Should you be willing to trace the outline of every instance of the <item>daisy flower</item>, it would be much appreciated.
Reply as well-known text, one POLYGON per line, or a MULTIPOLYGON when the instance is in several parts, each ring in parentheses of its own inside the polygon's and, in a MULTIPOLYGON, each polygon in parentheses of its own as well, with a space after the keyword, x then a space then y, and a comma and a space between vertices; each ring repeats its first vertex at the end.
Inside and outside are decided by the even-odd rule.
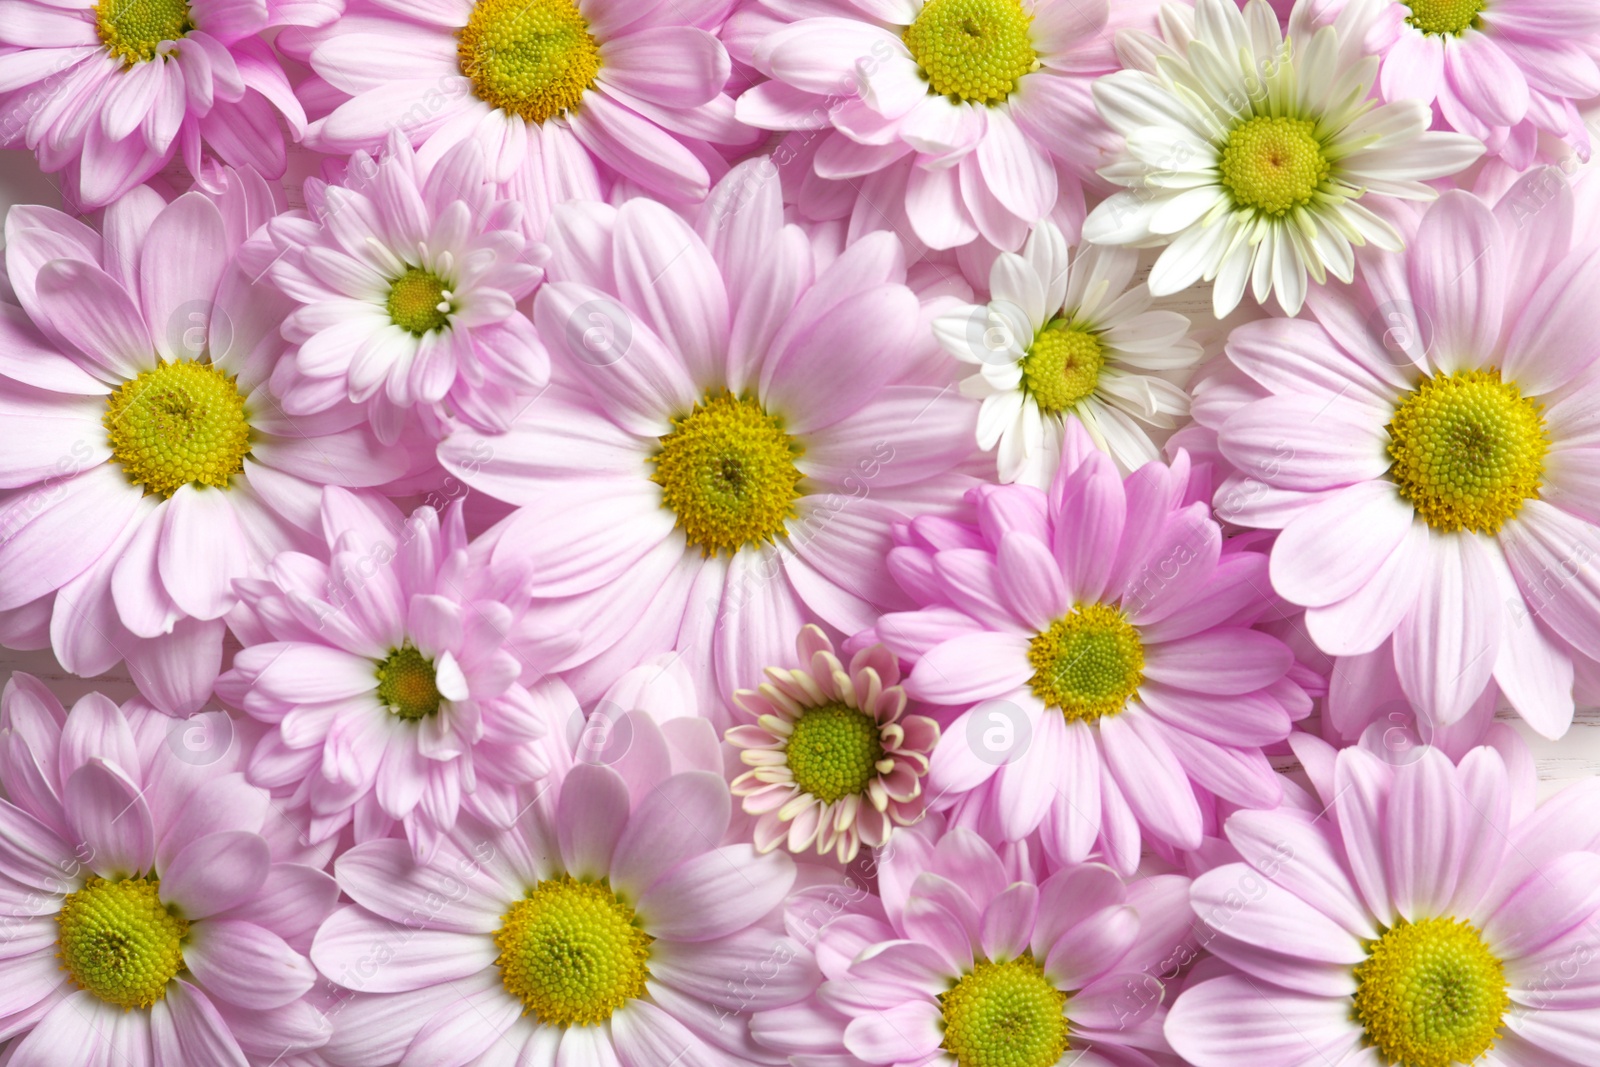
POLYGON ((237 745, 199 767, 172 741, 174 721, 136 700, 124 709, 95 692, 79 700, 68 714, 36 678, 13 673, 0 702, 0 733, 7 741, 0 833, 7 845, 0 866, 0 905, 6 910, 6 1000, 0 1008, 0 1031, 9 1041, 7 1065, 202 1063, 233 1067, 268 1067, 299 1051, 320 1048, 330 1036, 327 1020, 305 999, 316 979, 307 953, 314 929, 334 910, 338 889, 333 879, 305 861, 263 792, 247 784, 236 768, 237 745))
POLYGON ((5 221, 7 277, 19 303, 0 314, 0 486, 10 491, 0 502, 0 611, 49 605, 48 640, 64 668, 94 676, 125 658, 142 692, 164 710, 184 715, 200 708, 220 668, 223 617, 238 603, 232 585, 305 536, 321 484, 380 485, 405 472, 407 456, 383 451, 349 405, 310 417, 287 417, 265 386, 283 344, 277 330, 289 307, 268 285, 254 285, 234 255, 274 205, 261 177, 234 175, 228 193, 215 199, 190 191, 169 204, 144 187, 108 207, 103 234, 55 210, 14 207, 5 221))
POLYGON ((595 204, 565 205, 551 221, 549 278, 535 294, 534 323, 555 364, 552 387, 501 436, 458 431, 439 446, 442 464, 471 487, 518 509, 485 536, 494 558, 526 557, 540 619, 583 634, 583 646, 559 665, 581 697, 655 653, 689 650, 701 694, 722 694, 707 711, 727 727, 722 701, 788 655, 796 632, 813 620, 850 634, 870 626, 881 604, 905 602, 881 567, 893 522, 909 512, 956 507, 971 478, 954 470, 970 455, 976 405, 957 394, 927 323, 934 315, 905 284, 904 252, 890 233, 869 234, 820 267, 803 230, 783 224, 780 191, 764 159, 736 167, 701 210, 698 231, 661 204, 638 197, 617 208, 595 204))
POLYGON ((480 145, 464 140, 430 167, 418 162, 409 143, 395 132, 380 159, 356 152, 340 185, 307 181, 308 215, 279 215, 269 227, 278 255, 270 270, 271 279, 298 305, 283 324, 283 335, 297 347, 277 372, 273 386, 292 415, 322 412, 346 400, 363 405, 378 437, 387 444, 397 440, 408 417, 439 438, 457 418, 486 431, 504 430, 521 399, 542 390, 548 378, 548 357, 527 318, 515 307, 540 281, 544 248, 527 237, 520 204, 495 197, 480 145))
POLYGON ((84 209, 103 207, 158 173, 178 154, 197 181, 205 178, 202 161, 209 157, 277 179, 286 171, 285 125, 297 140, 305 128, 306 116, 264 34, 335 17, 338 9, 280 0, 243 4, 214 0, 16 0, 8 4, 0 30, 0 144, 21 144, 35 152, 42 170, 66 177, 69 199, 84 209))
POLYGON ((459 502, 442 514, 427 506, 405 518, 387 501, 328 488, 320 508, 326 548, 316 556, 288 552, 272 561, 264 578, 239 582, 240 596, 260 624, 238 626, 245 644, 217 684, 218 695, 269 726, 248 764, 251 779, 309 810, 311 840, 321 843, 352 823, 357 842, 390 835, 397 822, 415 848, 427 853, 463 810, 497 827, 508 826, 518 811, 517 789, 550 770, 539 740, 546 734, 547 704, 565 712, 575 701, 559 681, 524 688, 517 679, 533 667, 523 658, 565 653, 571 641, 546 633, 541 647, 532 623, 513 630, 528 604, 520 572, 488 567, 469 550, 459 502))
POLYGON ((1065 422, 1078 422, 1124 474, 1161 456, 1142 424, 1171 430, 1189 410, 1185 391, 1149 371, 1179 371, 1192 367, 1203 355, 1200 345, 1186 337, 1190 321, 1176 312, 1153 310, 1146 285, 1128 286, 1138 262, 1133 251, 1086 245, 1070 258, 1065 237, 1052 222, 1035 226, 1021 254, 1002 252, 991 267, 989 304, 965 306, 934 321, 935 334, 955 358, 980 368, 961 385, 965 394, 982 398, 977 443, 988 452, 998 450, 999 480, 1045 487, 1053 480, 1062 450, 1065 422))
POLYGON ((1138 863, 1142 837, 1182 850, 1199 846, 1211 795, 1250 807, 1270 807, 1280 800, 1280 783, 1260 749, 1287 736, 1291 721, 1311 710, 1288 646, 1251 625, 1268 610, 1265 556, 1224 542, 1204 503, 1183 504, 1189 481, 1188 458, 1142 467, 1126 481, 1074 426, 1061 470, 1048 495, 1021 485, 973 490, 978 527, 917 519, 889 558, 889 569, 922 608, 883 615, 875 637, 913 665, 906 692, 955 716, 932 756, 929 787, 956 823, 1015 842, 1039 830, 1051 854, 1076 863, 1098 843, 1114 867, 1128 874, 1138 863))
POLYGON ((1192 910, 1212 932, 1207 948, 1230 965, 1226 973, 1195 983, 1176 999, 1166 1020, 1166 1036, 1194 1067, 1373 1067, 1400 1063, 1422 1067, 1577 1067, 1600 1061, 1600 963, 1592 949, 1600 921, 1600 863, 1593 783, 1583 783, 1531 812, 1533 773, 1512 776, 1494 748, 1476 748, 1457 765, 1432 748, 1411 764, 1395 767, 1360 749, 1324 753, 1313 776, 1327 820, 1293 809, 1237 812, 1226 823, 1227 838, 1244 860, 1215 867, 1192 883, 1192 910))
POLYGON ((870 897, 847 909, 832 905, 840 887, 822 886, 797 892, 786 912, 792 937, 810 939, 824 980, 814 997, 795 1005, 756 1012, 751 1026, 758 1040, 808 1067, 842 1063, 910 1067, 1153 1067, 1161 1058, 1164 985, 1155 977, 1187 931, 1188 878, 1157 873, 1127 885, 1104 865, 1069 865, 1046 877, 1035 873, 1023 848, 1000 851, 967 829, 952 829, 935 840, 920 828, 898 836, 877 867, 882 898, 870 897), (832 919, 817 930, 818 913, 832 919))
MULTIPOLYGON (((464 139, 480 144, 491 176, 511 199, 523 201, 541 226, 552 206, 573 198, 598 199, 619 179, 675 203, 699 201, 727 166, 710 144, 746 145, 752 138, 734 118, 732 101, 722 91, 731 69, 726 51, 712 34, 725 16, 725 2, 693 6, 602 0, 433 0, 421 3, 350 0, 340 21, 287 42, 327 84, 301 87, 341 101, 309 129, 308 144, 335 154, 378 149, 396 128, 420 148, 423 163, 431 164, 464 139)), ((314 0, 319 7, 336 8, 338 0, 314 0)))
POLYGON ((1411 99, 1379 105, 1368 99, 1379 61, 1361 51, 1374 16, 1363 2, 1346 6, 1335 23, 1300 37, 1286 37, 1267 0, 1250 0, 1242 12, 1232 0, 1197 0, 1194 10, 1172 5, 1163 11, 1163 40, 1134 31, 1119 39, 1129 68, 1095 82, 1094 99, 1104 119, 1127 139, 1127 158, 1100 173, 1126 189, 1097 206, 1083 226, 1086 240, 1115 245, 1166 246, 1150 272, 1149 289, 1157 295, 1173 294, 1201 280, 1214 281, 1213 305, 1219 319, 1238 306, 1248 283, 1258 303, 1275 293, 1285 312, 1297 314, 1305 298, 1308 273, 1320 285, 1328 275, 1349 283, 1354 265, 1352 246, 1371 244, 1392 252, 1403 248, 1400 233, 1368 204, 1390 198, 1427 201, 1438 194, 1423 182, 1457 172, 1481 155, 1483 144, 1464 134, 1431 131, 1427 104, 1411 99))
POLYGON ((842 864, 852 862, 864 843, 869 849, 885 845, 897 829, 922 820, 926 804, 921 779, 927 774, 929 754, 940 737, 937 723, 925 716, 904 714, 907 702, 896 660, 882 645, 862 650, 844 667, 822 629, 808 624, 796 639, 801 669, 767 668, 767 680, 756 690, 737 690, 733 703, 757 721, 736 726, 725 735, 751 769, 732 781, 733 794, 742 798, 745 812, 759 817, 754 831, 757 850, 769 852, 781 842, 794 852, 835 853, 842 864))
MULTIPOLYGON (((334 863, 339 886, 355 903, 334 914, 318 931, 310 956, 324 975, 356 993, 343 1003, 326 1056, 334 1065, 392 1063, 446 1067, 500 1063, 596 1065, 600 1067, 707 1067, 779 1061, 752 1044, 742 1010, 777 1006, 806 996, 815 985, 815 969, 783 931, 776 912, 796 876, 787 855, 758 855, 749 844, 722 846, 732 807, 722 776, 702 769, 669 774, 664 766, 633 765, 627 780, 612 767, 584 763, 531 803, 508 831, 492 830, 465 816, 443 839, 433 860, 417 863, 402 840, 380 840, 354 846, 334 863), (747 990, 726 979, 742 966, 761 967, 774 972, 759 989, 747 990)), ((634 745, 665 746, 660 734, 637 733, 634 745)), ((645 731, 651 720, 640 715, 636 730, 645 731)))
POLYGON ((1492 679, 1533 729, 1550 738, 1562 736, 1574 713, 1572 651, 1600 648, 1600 512, 1595 506, 1600 443, 1594 438, 1597 310, 1600 264, 1586 247, 1570 251, 1571 195, 1563 185, 1548 207, 1527 218, 1513 195, 1493 210, 1466 192, 1448 192, 1423 217, 1408 255, 1364 271, 1364 288, 1315 294, 1310 319, 1252 322, 1232 333, 1228 358, 1268 394, 1240 405, 1220 426, 1219 446, 1240 472, 1218 488, 1219 502, 1252 480, 1251 500, 1231 521, 1280 531, 1271 550, 1271 585, 1286 599, 1306 608, 1306 628, 1325 653, 1343 656, 1373 651, 1392 635, 1393 659, 1406 697, 1445 725, 1460 718, 1492 679))
POLYGON ((738 118, 762 129, 802 131, 789 140, 805 148, 816 179, 848 183, 848 204, 859 198, 872 209, 902 214, 919 241, 933 249, 953 248, 981 238, 1003 249, 1019 248, 1030 225, 1056 215, 1068 232, 1076 233, 1084 213, 1082 180, 1102 158, 1088 86, 1093 77, 1118 68, 1106 29, 1109 0, 919 0, 866 6, 842 0, 826 0, 802 6, 759 0, 731 19, 725 38, 767 79, 739 95, 738 118))

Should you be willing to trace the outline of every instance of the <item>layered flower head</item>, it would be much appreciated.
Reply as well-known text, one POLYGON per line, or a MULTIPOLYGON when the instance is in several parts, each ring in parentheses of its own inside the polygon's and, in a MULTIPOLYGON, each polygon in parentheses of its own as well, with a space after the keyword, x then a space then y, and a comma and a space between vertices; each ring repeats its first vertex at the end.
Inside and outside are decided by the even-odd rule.
POLYGON ((1186 337, 1190 322, 1177 312, 1153 310, 1146 285, 1129 286, 1138 260, 1133 251, 1087 245, 1072 256, 1060 229, 1048 222, 1034 228, 1021 254, 1001 252, 990 272, 990 303, 966 306, 934 321, 936 336, 953 356, 980 369, 961 384, 964 394, 983 398, 978 427, 979 446, 997 453, 1000 480, 1045 488, 1054 479, 1063 446, 1064 426, 1069 420, 1081 424, 1101 450, 1108 452, 1124 474, 1161 456, 1144 426, 1172 429, 1188 411, 1188 397, 1178 386, 1148 371, 1186 371, 1202 357, 1201 346, 1186 337))
POLYGON ((1238 305, 1248 285, 1259 303, 1273 294, 1291 316, 1302 308, 1309 277, 1321 285, 1329 274, 1346 283, 1353 277, 1353 245, 1399 251, 1403 240, 1393 224, 1368 206, 1377 199, 1428 200, 1437 194, 1425 181, 1457 172, 1482 154, 1482 143, 1463 134, 1429 131, 1428 105, 1413 99, 1378 105, 1368 99, 1379 62, 1361 50, 1374 16, 1366 3, 1349 4, 1333 24, 1311 31, 1298 4, 1287 38, 1267 0, 1250 0, 1242 12, 1231 0, 1196 0, 1195 10, 1173 4, 1163 9, 1163 38, 1131 32, 1118 39, 1129 68, 1096 82, 1095 100, 1105 120, 1126 138, 1127 157, 1100 173, 1126 189, 1100 204, 1085 223, 1085 238, 1116 245, 1165 246, 1148 281, 1156 295, 1178 292, 1201 280, 1214 281, 1213 308, 1220 319, 1238 305))

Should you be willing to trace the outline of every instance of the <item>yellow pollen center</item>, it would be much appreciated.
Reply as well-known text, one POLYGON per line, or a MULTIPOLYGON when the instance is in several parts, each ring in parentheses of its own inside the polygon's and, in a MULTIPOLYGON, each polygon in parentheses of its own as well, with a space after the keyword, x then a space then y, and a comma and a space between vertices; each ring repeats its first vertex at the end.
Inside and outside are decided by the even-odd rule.
POLYGON ((408 721, 418 721, 439 711, 442 700, 436 681, 436 672, 433 662, 425 657, 414 647, 407 645, 392 651, 376 668, 378 701, 396 717, 408 721))
POLYGON ((1218 165, 1221 184, 1228 189, 1236 206, 1279 218, 1294 209, 1307 205, 1331 172, 1331 165, 1315 133, 1315 121, 1281 116, 1255 116, 1234 127, 1223 146, 1218 165))
POLYGON ((495 940, 503 985, 541 1024, 562 1027, 599 1025, 609 1019, 626 1001, 645 995, 652 938, 640 928, 633 908, 619 899, 606 882, 582 882, 565 876, 540 882, 506 912, 495 940))
POLYGON ((650 479, 662 487, 662 505, 674 513, 690 544, 699 546, 706 555, 735 552, 748 545, 775 540, 785 529, 786 520, 794 516, 802 475, 794 463, 804 451, 799 441, 784 432, 781 421, 766 412, 756 400, 724 392, 709 395, 687 415, 673 421, 673 431, 661 438, 661 451, 651 459, 656 467, 650 479))
POLYGON ((861 710, 839 703, 830 703, 806 709, 793 723, 793 731, 786 745, 787 762, 797 787, 828 804, 844 797, 863 793, 877 773, 876 765, 884 755, 877 723, 861 710))
POLYGON ((473 83, 475 95, 491 105, 536 124, 574 109, 592 85, 601 66, 600 44, 590 31, 574 0, 478 0, 460 34, 458 56, 461 72, 473 83))
POLYGON ((1402 400, 1388 426, 1388 452, 1394 461, 1389 473, 1400 493, 1433 528, 1445 532, 1497 533, 1505 521, 1515 516, 1525 500, 1538 497, 1549 440, 1538 403, 1523 396, 1513 383, 1503 382, 1497 369, 1465 371, 1427 378, 1402 400))
POLYGON ((58 914, 58 955, 73 984, 106 1002, 127 1009, 147 1009, 163 998, 168 984, 184 967, 182 944, 190 923, 172 913, 159 899, 157 878, 130 878, 115 882, 91 876, 83 889, 67 895, 58 914))
POLYGON ((1069 1027, 1064 1012, 1068 994, 1053 987, 1031 953, 1000 963, 981 960, 947 992, 940 996, 944 1033, 942 1046, 955 1060, 958 1067, 1053 1067, 1061 1062, 1069 1046, 1069 1027))
POLYGON ((1143 682, 1144 649, 1137 630, 1116 607, 1097 603, 1078 607, 1032 639, 1027 657, 1035 672, 1029 682, 1033 692, 1045 705, 1060 709, 1068 720, 1092 721, 1121 712, 1143 682))
POLYGON ((128 65, 156 58, 159 43, 181 39, 194 28, 187 0, 102 0, 94 6, 97 33, 110 55, 120 58, 128 65))
POLYGON ((432 272, 416 267, 412 267, 393 282, 385 305, 393 323, 417 336, 446 326, 453 306, 445 282, 432 272))
POLYGON ((130 481, 144 487, 146 492, 171 497, 183 484, 227 488, 232 477, 242 472, 244 457, 250 453, 251 428, 235 380, 207 362, 180 361, 162 364, 123 384, 109 396, 103 421, 114 458, 130 481))
POLYGON ((1510 1003, 1503 965, 1490 951, 1472 924, 1447 918, 1431 918, 1412 923, 1402 921, 1368 946, 1368 958, 1353 969, 1357 984, 1354 1000, 1356 1018, 1387 1063, 1416 1067, 1439 1067, 1475 1063, 1494 1043, 1510 1003))
POLYGON ((1025 391, 1034 398, 1041 411, 1047 414, 1060 414, 1070 410, 1095 392, 1105 360, 1102 343, 1094 333, 1063 320, 1056 320, 1040 331, 1020 363, 1025 391))
POLYGON ((1459 35, 1467 29, 1476 27, 1479 22, 1478 18, 1485 6, 1485 0, 1406 0, 1406 5, 1412 12, 1406 21, 1425 34, 1444 35, 1459 35))
POLYGON ((929 0, 902 36, 908 49, 929 84, 931 93, 948 97, 952 103, 968 102, 993 106, 1003 101, 1015 90, 1020 79, 1040 66, 1029 32, 1032 17, 1017 0, 929 0))

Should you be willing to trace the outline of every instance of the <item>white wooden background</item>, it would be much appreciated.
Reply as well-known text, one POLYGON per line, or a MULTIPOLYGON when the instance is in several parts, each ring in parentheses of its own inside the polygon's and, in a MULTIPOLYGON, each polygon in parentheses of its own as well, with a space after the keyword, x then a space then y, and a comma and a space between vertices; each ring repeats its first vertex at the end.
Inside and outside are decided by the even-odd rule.
MULTIPOLYGON (((1577 778, 1600 775, 1600 709, 1583 709, 1566 737, 1552 742, 1532 733, 1510 714, 1502 713, 1526 738, 1536 758, 1545 795, 1577 778)), ((85 680, 64 673, 48 650, 21 653, 0 648, 0 685, 15 670, 27 671, 45 680, 68 705, 80 695, 97 688, 117 700, 125 699, 135 692, 127 674, 119 669, 97 679, 85 680)), ((0 150, 0 217, 14 203, 40 203, 60 208, 61 198, 52 178, 40 173, 27 152, 0 150)), ((1213 322, 1209 289, 1195 289, 1165 304, 1190 316, 1197 324, 1213 322)))

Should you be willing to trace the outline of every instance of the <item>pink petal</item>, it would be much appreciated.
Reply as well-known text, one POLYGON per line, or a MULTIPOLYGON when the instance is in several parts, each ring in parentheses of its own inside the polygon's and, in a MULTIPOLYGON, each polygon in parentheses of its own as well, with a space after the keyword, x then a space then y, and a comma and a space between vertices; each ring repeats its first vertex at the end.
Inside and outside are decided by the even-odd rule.
POLYGON ((136 877, 149 873, 154 861, 154 833, 150 811, 136 785, 121 771, 97 759, 75 771, 65 782, 64 804, 71 830, 91 851, 88 865, 103 877, 136 877))
POLYGON ((1165 1023, 1165 1033, 1174 1048, 1196 1067, 1305 1067, 1309 1064, 1340 1063, 1342 1056, 1356 1045, 1362 1031, 1349 1017, 1348 1005, 1339 998, 1312 997, 1263 987, 1243 976, 1227 976, 1199 983, 1185 991, 1172 1006, 1165 1023))
POLYGON ((1475 357, 1496 351, 1501 331, 1503 306, 1497 292, 1504 270, 1504 238, 1489 208, 1469 193, 1454 190, 1444 193, 1423 219, 1408 257, 1410 287, 1420 315, 1427 316, 1434 344, 1428 358, 1446 373, 1474 363, 1475 357))
POLYGON ((226 920, 212 920, 196 926, 185 950, 185 961, 208 992, 232 1004, 251 1010, 268 1010, 282 1007, 309 991, 317 978, 310 963, 278 936, 252 923, 226 920))
POLYGON ((1283 530, 1273 547, 1269 569, 1275 591, 1294 603, 1315 607, 1330 605, 1357 593, 1377 572, 1405 538, 1414 521, 1412 509, 1400 499, 1394 485, 1386 481, 1371 481, 1348 486, 1297 515, 1283 530))
POLYGON ((204 919, 244 903, 260 891, 271 867, 271 858, 265 839, 256 834, 242 831, 226 831, 203 836, 183 847, 161 873, 162 896, 180 907, 186 919, 204 919))
POLYGON ((563 863, 568 873, 583 879, 599 879, 608 875, 614 849, 627 823, 630 807, 628 791, 621 777, 611 768, 595 764, 580 764, 571 771, 563 783, 557 810, 556 822, 563 863))
POLYGON ((795 879, 794 863, 784 854, 759 855, 748 845, 736 845, 719 848, 688 859, 661 878, 639 898, 637 910, 646 930, 658 938, 689 941, 705 941, 727 936, 761 919, 781 902, 795 879))
POLYGON ((611 884, 626 892, 638 895, 680 862, 702 851, 706 842, 722 841, 731 817, 731 798, 721 777, 704 772, 690 772, 669 777, 640 802, 616 844, 610 867, 611 884))

